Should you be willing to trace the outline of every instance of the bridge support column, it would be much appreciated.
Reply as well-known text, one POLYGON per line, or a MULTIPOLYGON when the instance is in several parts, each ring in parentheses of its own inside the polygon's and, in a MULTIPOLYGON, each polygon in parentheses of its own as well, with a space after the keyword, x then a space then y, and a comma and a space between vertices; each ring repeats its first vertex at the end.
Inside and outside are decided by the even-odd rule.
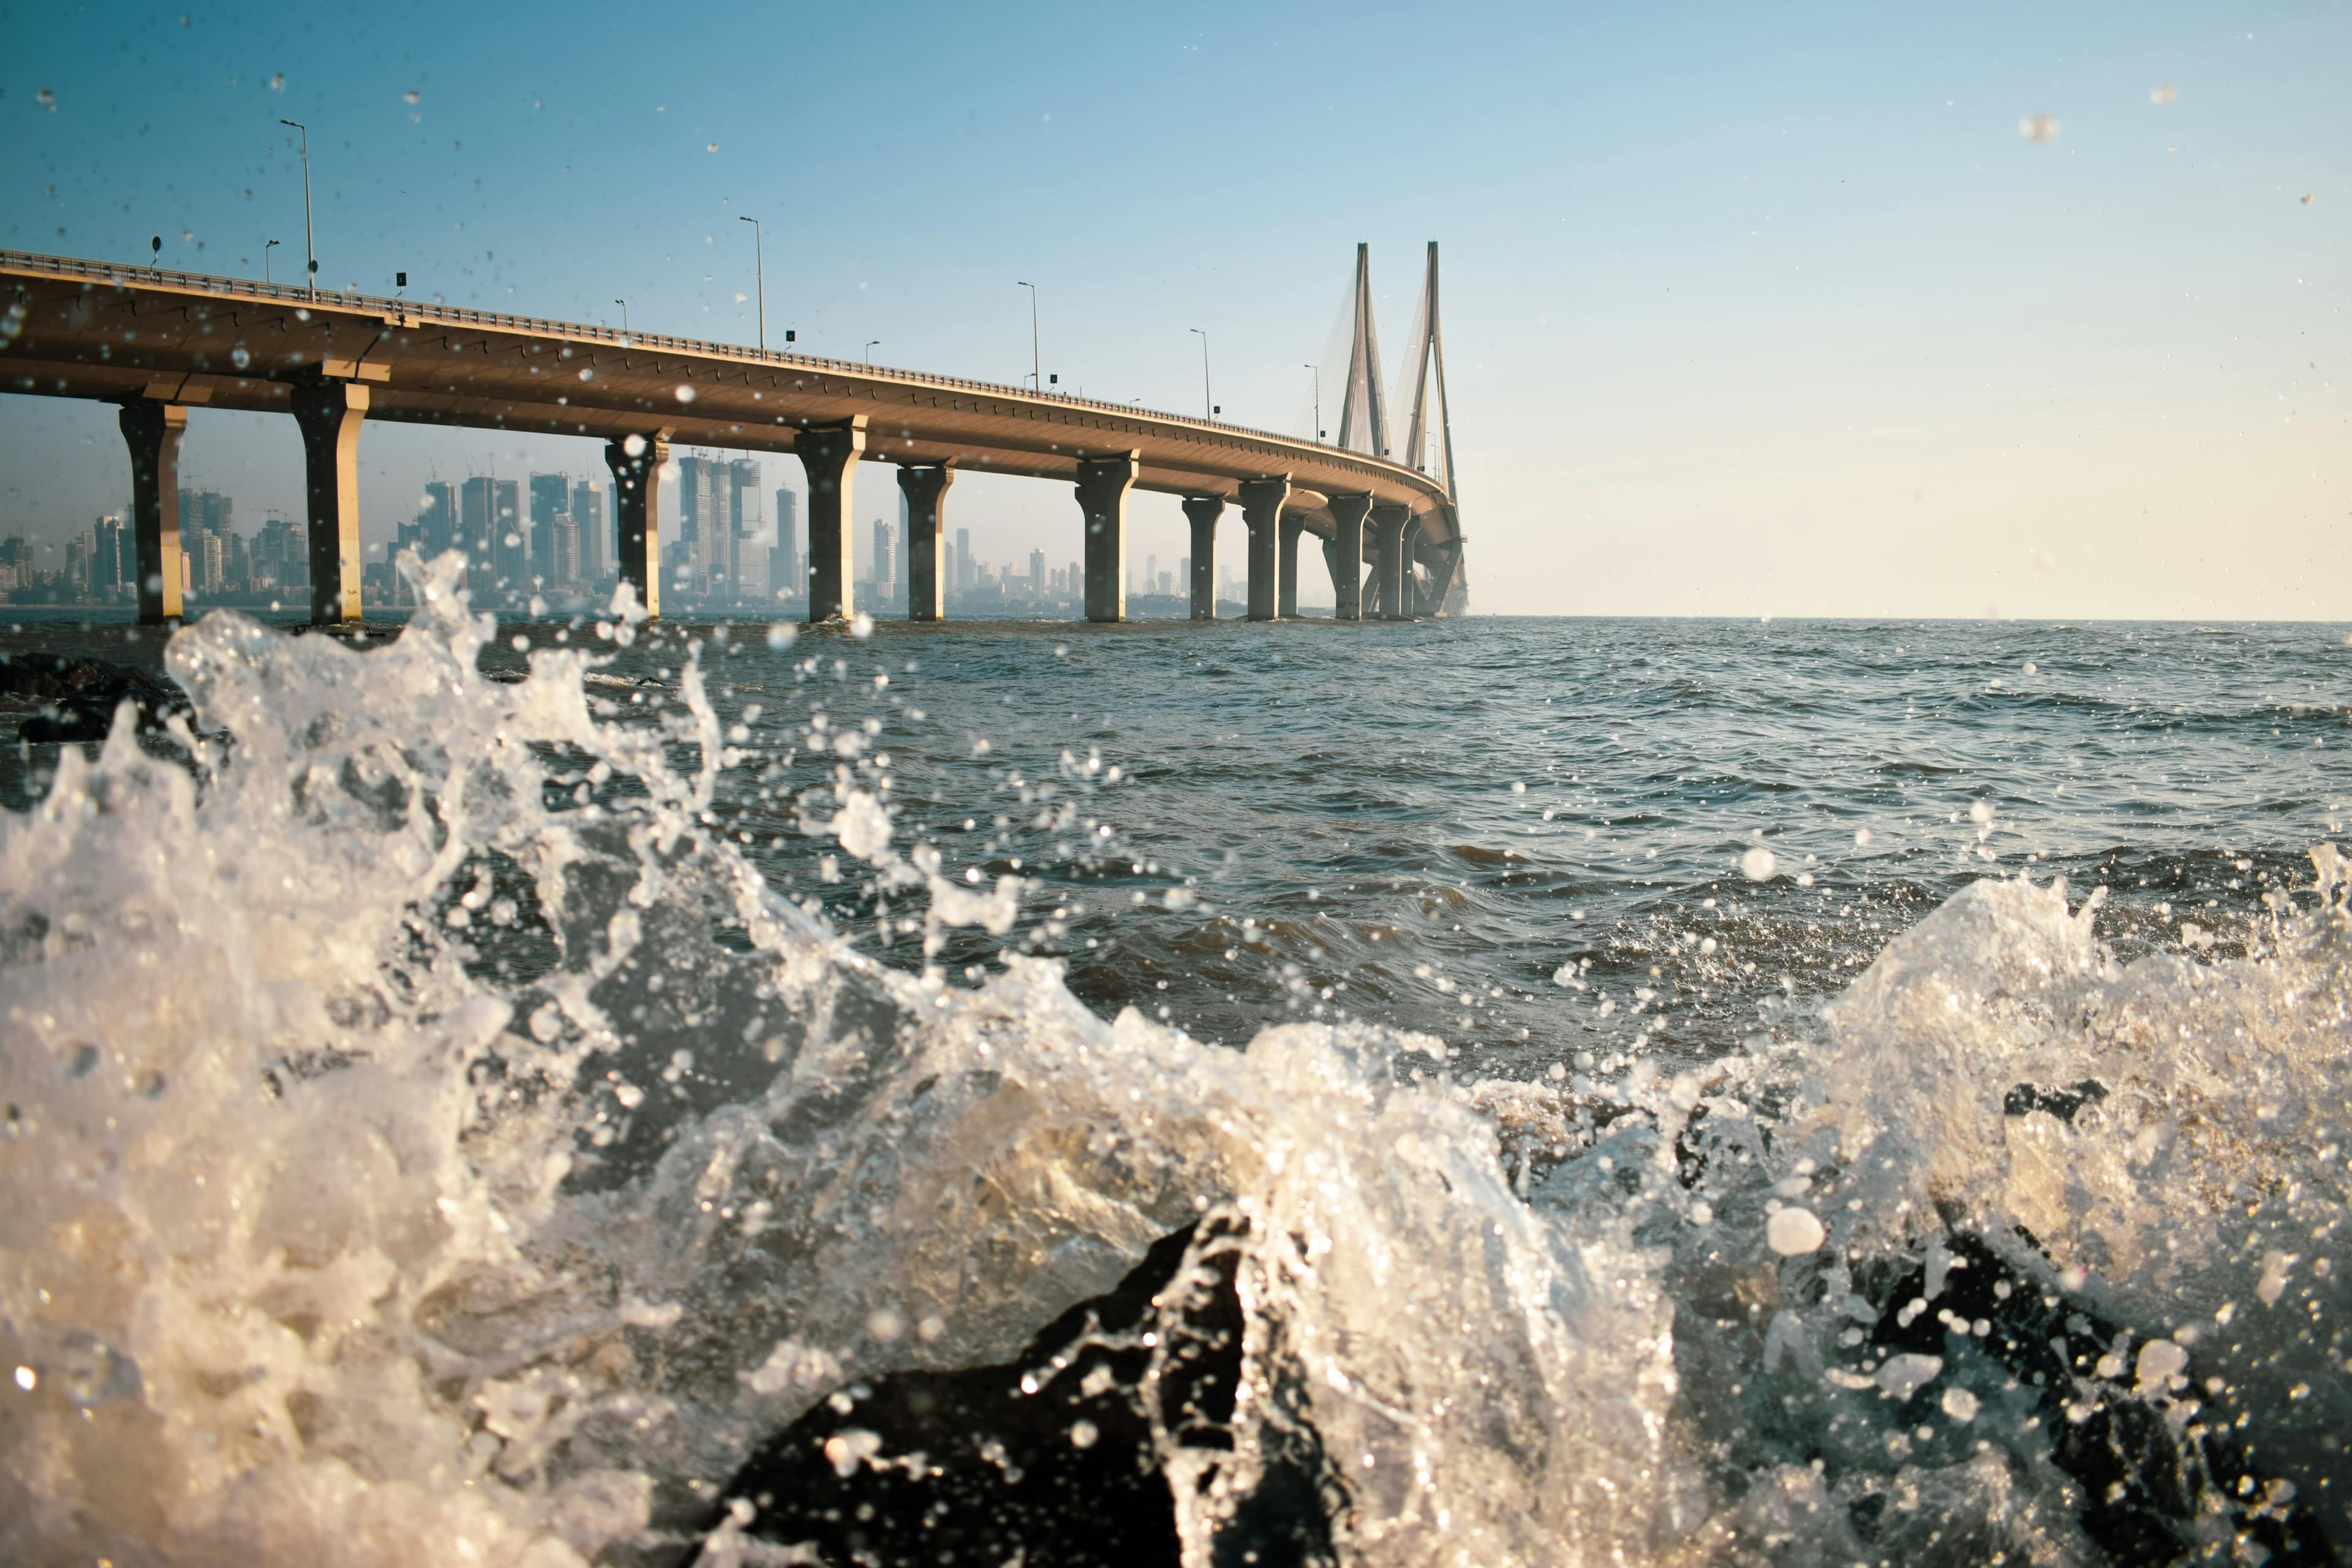
POLYGON ((1196 620, 1214 620, 1216 613, 1215 604, 1216 584, 1215 548, 1217 526, 1226 503, 1221 496, 1186 496, 1181 504, 1191 526, 1190 618, 1196 620))
POLYGON ((1370 508, 1375 549, 1372 574, 1381 618, 1391 620, 1412 620, 1414 608, 1409 596, 1412 576, 1406 552, 1407 531, 1414 521, 1410 507, 1402 503, 1378 503, 1370 508))
POLYGON ((1286 512, 1280 520, 1277 552, 1277 598, 1276 610, 1278 618, 1297 618, 1298 615, 1298 546, 1300 535, 1306 529, 1305 520, 1297 514, 1286 512))
POLYGON ((908 619, 915 621, 944 620, 944 534, 942 518, 944 496, 955 475, 951 464, 930 466, 901 466, 897 479, 907 504, 908 521, 908 619))
POLYGON ((118 421, 129 450, 132 473, 132 521, 137 577, 138 618, 141 625, 175 625, 182 617, 184 578, 178 500, 177 457, 186 423, 186 407, 177 405, 141 400, 124 404, 118 421))
POLYGON ((1079 463, 1076 492, 1085 521, 1085 615, 1090 622, 1118 622, 1125 619, 1127 499, 1139 469, 1139 454, 1131 451, 1118 457, 1087 459, 1079 463))
POLYGON ((660 616, 660 560, 662 528, 660 518, 660 475, 669 458, 669 447, 663 435, 631 435, 607 444, 604 457, 613 478, 618 575, 631 587, 650 619, 660 616))
POLYGON ((371 396, 366 386, 351 382, 327 381, 298 384, 291 389, 290 403, 304 442, 309 509, 308 548, 312 625, 323 626, 359 622, 362 616, 362 556, 356 465, 357 444, 371 396))
POLYGON ((1326 546, 1332 572, 1336 618, 1346 622, 1363 619, 1362 585, 1365 522, 1373 500, 1369 494, 1330 496, 1328 505, 1336 524, 1336 537, 1326 546))
POLYGON ((866 418, 860 415, 843 426, 802 430, 793 447, 803 466, 809 499, 808 533, 811 565, 807 618, 812 624, 855 616, 854 582, 853 489, 856 464, 866 445, 866 418))
POLYGON ((1278 563, 1282 508, 1291 490, 1287 474, 1279 478, 1241 481, 1239 492, 1247 531, 1248 618, 1252 620, 1279 619, 1278 563))

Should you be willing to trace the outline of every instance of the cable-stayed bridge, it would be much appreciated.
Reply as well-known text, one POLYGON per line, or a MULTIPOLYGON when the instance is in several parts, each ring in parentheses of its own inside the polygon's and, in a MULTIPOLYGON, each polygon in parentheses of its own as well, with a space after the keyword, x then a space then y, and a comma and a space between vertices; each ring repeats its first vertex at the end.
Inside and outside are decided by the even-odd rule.
POLYGON ((313 623, 356 621, 362 609, 357 447, 369 419, 576 436, 602 441, 613 479, 620 574, 658 616, 663 510, 659 474, 674 444, 794 454, 804 466, 809 502, 807 614, 815 622, 853 614, 853 495, 861 461, 894 464, 908 503, 909 612, 914 620, 944 618, 944 508, 957 472, 999 472, 1071 481, 1079 503, 1087 619, 1125 619, 1128 496, 1136 489, 1178 494, 1192 529, 1192 616, 1213 618, 1218 523, 1237 504, 1244 525, 1252 619, 1297 615, 1299 537, 1320 540, 1340 619, 1415 618, 1463 604, 1462 534, 1454 500, 1433 246, 1401 400, 1411 409, 1395 447, 1381 376, 1365 249, 1360 246, 1339 439, 1305 438, 1031 389, 596 326, 94 261, 0 250, 0 391, 115 402, 131 467, 141 620, 168 623, 182 613, 177 466, 189 406, 292 414, 304 439, 313 623))

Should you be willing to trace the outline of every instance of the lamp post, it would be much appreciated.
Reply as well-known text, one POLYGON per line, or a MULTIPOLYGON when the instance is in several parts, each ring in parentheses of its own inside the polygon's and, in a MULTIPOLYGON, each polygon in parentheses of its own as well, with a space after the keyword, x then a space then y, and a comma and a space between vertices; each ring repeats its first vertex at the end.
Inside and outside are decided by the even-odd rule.
POLYGON ((869 367, 871 363, 870 349, 881 343, 882 340, 868 340, 864 346, 864 354, 865 362, 869 367))
POLYGON ((265 244, 265 285, 270 285, 270 249, 279 245, 281 241, 275 238, 268 238, 265 244))
POLYGON ((740 220, 751 224, 755 230, 755 270, 759 319, 759 346, 761 353, 765 353, 764 319, 763 239, 760 220, 748 216, 740 216, 740 220))
POLYGON ((1042 379, 1039 374, 1041 360, 1039 350, 1037 290, 1034 284, 1026 282, 1017 282, 1016 286, 1027 289, 1032 292, 1033 310, 1033 390, 1042 393, 1042 379))
POLYGON ((614 302, 620 307, 624 320, 624 338, 631 336, 628 324, 625 300, 616 299, 614 302))
POLYGON ((1202 329, 1192 328, 1188 330, 1202 338, 1203 396, 1204 419, 1210 418, 1213 406, 1211 401, 1210 381, 1209 349, 1208 334, 1202 329))
POLYGON ((281 119, 280 123, 296 129, 301 132, 300 155, 303 170, 306 229, 306 262, 308 295, 314 303, 316 299, 316 276, 318 268, 315 254, 310 168, 307 151, 307 127, 300 122, 281 119))
POLYGON ((1316 438, 1318 443, 1322 440, 1324 432, 1320 425, 1319 404, 1319 365, 1307 364, 1302 368, 1308 368, 1313 374, 1314 395, 1314 425, 1316 438))

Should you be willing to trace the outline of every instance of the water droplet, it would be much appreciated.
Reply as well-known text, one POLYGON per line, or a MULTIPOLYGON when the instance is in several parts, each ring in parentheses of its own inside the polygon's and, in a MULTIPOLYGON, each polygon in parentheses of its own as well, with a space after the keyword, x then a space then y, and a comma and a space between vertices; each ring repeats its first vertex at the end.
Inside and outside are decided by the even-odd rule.
POLYGON ((1762 846, 1757 846, 1748 850, 1741 858, 1740 866, 1743 875, 1751 880, 1759 882, 1770 880, 1777 871, 1777 857, 1770 849, 1762 846))
POLYGON ((1767 1239, 1772 1249, 1780 1255, 1795 1257, 1819 1250, 1826 1239, 1825 1230, 1818 1217, 1807 1209, 1793 1206, 1782 1208, 1772 1215, 1768 1222, 1767 1239))

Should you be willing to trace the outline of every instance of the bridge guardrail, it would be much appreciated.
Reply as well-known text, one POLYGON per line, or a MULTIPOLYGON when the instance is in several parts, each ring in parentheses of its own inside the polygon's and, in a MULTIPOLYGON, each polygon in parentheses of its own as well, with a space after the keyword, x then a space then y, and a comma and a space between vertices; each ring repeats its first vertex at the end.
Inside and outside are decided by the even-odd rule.
POLYGON ((1053 392, 703 340, 615 330, 597 324, 556 321, 332 289, 321 289, 314 301, 307 283, 279 284, 148 267, 0 249, 0 265, 118 284, 152 284, 305 306, 314 303, 445 324, 489 327, 609 342, 621 348, 647 348, 870 376, 878 374, 904 383, 1030 400, 1134 417, 1144 417, 1255 439, 1311 447, 1330 460, 1376 465, 1434 486, 1429 476, 1394 462, 1326 443, 1213 419, 1193 417, 1053 392))

